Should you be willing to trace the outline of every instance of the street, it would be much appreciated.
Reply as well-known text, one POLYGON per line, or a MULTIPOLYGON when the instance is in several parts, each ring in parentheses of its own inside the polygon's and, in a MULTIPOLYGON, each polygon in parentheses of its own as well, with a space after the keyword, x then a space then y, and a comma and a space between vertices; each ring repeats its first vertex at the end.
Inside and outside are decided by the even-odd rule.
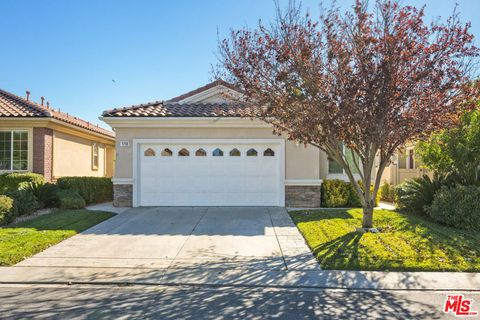
MULTIPOLYGON (((331 319, 440 319, 454 317, 443 313, 444 300, 447 292, 442 291, 313 289, 286 289, 235 287, 179 286, 156 286, 72 285, 4 285, 0 288, 0 313, 2 319, 106 319, 110 318, 123 319, 131 318, 144 319, 263 319, 267 318, 290 319, 311 319, 316 318, 331 319)), ((479 310, 480 291, 463 293, 470 299, 474 299, 473 310, 479 310)))

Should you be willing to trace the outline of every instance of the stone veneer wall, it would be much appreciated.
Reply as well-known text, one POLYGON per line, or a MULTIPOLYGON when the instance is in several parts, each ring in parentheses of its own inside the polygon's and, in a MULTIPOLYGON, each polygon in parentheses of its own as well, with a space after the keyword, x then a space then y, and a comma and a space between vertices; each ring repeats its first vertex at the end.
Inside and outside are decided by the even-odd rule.
POLYGON ((114 184, 113 187, 114 194, 114 198, 113 205, 116 207, 132 207, 133 191, 133 185, 131 184, 114 184))
POLYGON ((321 206, 321 202, 320 198, 321 192, 321 186, 306 186, 290 185, 286 185, 285 188, 285 207, 308 208, 316 208, 321 206))

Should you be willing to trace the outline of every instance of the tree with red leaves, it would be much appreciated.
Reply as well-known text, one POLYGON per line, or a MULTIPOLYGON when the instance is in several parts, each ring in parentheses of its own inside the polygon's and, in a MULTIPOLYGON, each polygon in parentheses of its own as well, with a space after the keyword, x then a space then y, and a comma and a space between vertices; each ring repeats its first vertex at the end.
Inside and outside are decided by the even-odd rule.
POLYGON ((456 11, 444 22, 436 21, 430 24, 424 23, 424 9, 400 5, 397 1, 377 0, 370 10, 366 0, 357 0, 350 11, 343 13, 337 8, 327 10, 317 19, 313 19, 307 14, 303 15, 299 6, 291 4, 286 11, 277 10, 277 20, 268 27, 261 24, 255 30, 245 29, 234 31, 219 44, 220 75, 243 91, 242 101, 257 111, 249 117, 257 117, 272 125, 276 134, 282 134, 293 140, 318 147, 342 167, 360 198, 363 209, 363 228, 373 228, 373 210, 382 174, 396 150, 407 142, 423 138, 438 130, 455 124, 461 112, 474 103, 471 98, 472 83, 472 67, 479 52, 473 43, 473 37, 469 30, 470 24, 462 24, 456 11), (364 186, 373 184, 373 188, 363 188, 354 176, 357 171, 364 186), (359 160, 348 161, 348 157, 359 160))

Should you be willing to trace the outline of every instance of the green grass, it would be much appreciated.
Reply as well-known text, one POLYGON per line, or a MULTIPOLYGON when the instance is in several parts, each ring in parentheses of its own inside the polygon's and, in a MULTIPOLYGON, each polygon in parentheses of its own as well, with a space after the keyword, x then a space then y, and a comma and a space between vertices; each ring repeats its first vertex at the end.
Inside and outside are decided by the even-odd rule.
POLYGON ((404 215, 394 211, 378 210, 374 211, 374 226, 382 229, 381 233, 364 233, 356 232, 356 227, 361 227, 362 209, 338 210, 299 211, 290 213, 293 220, 303 235, 324 270, 371 270, 394 271, 461 271, 476 272, 480 271, 480 233, 465 231, 443 226, 418 216, 404 215))
POLYGON ((113 213, 96 211, 80 210, 59 210, 52 213, 44 215, 34 219, 5 227, 0 229, 0 266, 6 266, 13 265, 39 252, 103 221, 113 216, 113 213))

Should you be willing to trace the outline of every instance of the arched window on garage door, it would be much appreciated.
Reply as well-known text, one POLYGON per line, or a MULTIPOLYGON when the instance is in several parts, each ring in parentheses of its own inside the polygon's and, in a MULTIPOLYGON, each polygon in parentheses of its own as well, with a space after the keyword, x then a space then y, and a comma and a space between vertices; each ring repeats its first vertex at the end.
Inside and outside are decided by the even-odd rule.
POLYGON ((202 148, 198 149, 195 153, 195 156, 205 156, 207 155, 206 151, 202 148))
POLYGON ((187 149, 183 148, 180 151, 179 149, 178 156, 182 157, 185 156, 189 156, 189 151, 187 149))
POLYGON ((223 156, 224 154, 222 150, 218 148, 217 147, 214 151, 213 149, 212 155, 215 156, 223 156))
POLYGON ((230 156, 234 157, 241 156, 241 152, 236 148, 232 149, 229 153, 230 156))
POLYGON ((265 156, 274 156, 275 154, 275 152, 271 149, 269 148, 265 150, 263 154, 265 156))
POLYGON ((254 149, 252 148, 247 151, 247 156, 255 156, 255 158, 258 154, 258 152, 254 149))
POLYGON ((161 156, 172 156, 173 154, 173 152, 168 148, 166 148, 161 151, 161 156))

